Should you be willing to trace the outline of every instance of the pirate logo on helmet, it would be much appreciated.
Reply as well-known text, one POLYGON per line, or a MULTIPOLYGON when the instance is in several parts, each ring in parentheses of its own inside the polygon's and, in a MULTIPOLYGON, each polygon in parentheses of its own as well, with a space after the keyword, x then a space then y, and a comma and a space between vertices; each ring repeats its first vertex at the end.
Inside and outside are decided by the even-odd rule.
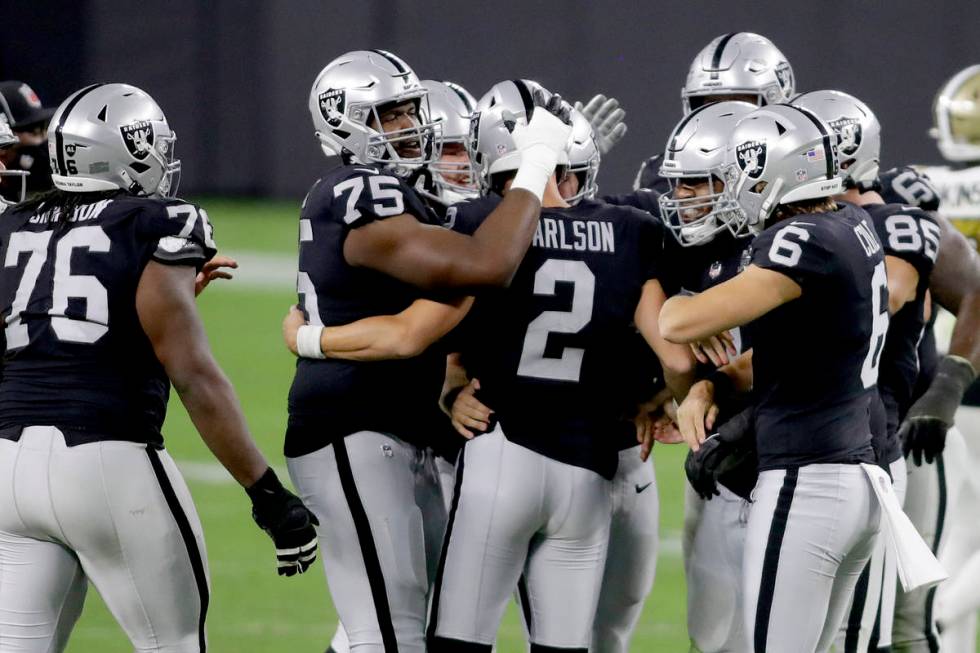
POLYGON ((345 93, 344 89, 328 89, 319 94, 318 99, 321 113, 328 124, 332 127, 339 127, 345 110, 345 93))
POLYGON ((787 95, 792 92, 794 85, 793 72, 788 62, 783 61, 778 64, 775 69, 775 74, 780 87, 784 94, 787 95))
POLYGON ((841 153, 849 156, 855 153, 860 146, 862 139, 862 130, 860 122, 856 119, 842 117, 829 123, 832 128, 839 134, 840 141, 838 147, 841 153))
POLYGON ((762 174, 765 168, 766 162, 766 143, 759 141, 749 141, 737 146, 736 151, 737 161, 740 169, 753 179, 758 179, 762 174))
POLYGON ((140 160, 144 159, 149 155, 154 143, 154 131, 150 122, 146 121, 138 121, 128 125, 124 125, 120 127, 121 134, 127 149, 134 158, 140 160))

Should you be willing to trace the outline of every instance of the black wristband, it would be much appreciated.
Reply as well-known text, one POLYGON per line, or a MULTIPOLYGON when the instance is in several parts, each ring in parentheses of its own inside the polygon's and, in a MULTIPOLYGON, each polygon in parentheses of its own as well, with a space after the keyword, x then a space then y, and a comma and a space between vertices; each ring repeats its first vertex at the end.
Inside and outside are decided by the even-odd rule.
POLYGON ((244 490, 254 503, 264 497, 273 496, 279 494, 285 490, 285 489, 275 473, 271 465, 262 476, 252 485, 244 490))
POLYGON ((714 388, 714 400, 717 405, 730 397, 735 394, 735 385, 733 380, 726 374, 717 369, 708 374, 705 379, 713 384, 714 388))

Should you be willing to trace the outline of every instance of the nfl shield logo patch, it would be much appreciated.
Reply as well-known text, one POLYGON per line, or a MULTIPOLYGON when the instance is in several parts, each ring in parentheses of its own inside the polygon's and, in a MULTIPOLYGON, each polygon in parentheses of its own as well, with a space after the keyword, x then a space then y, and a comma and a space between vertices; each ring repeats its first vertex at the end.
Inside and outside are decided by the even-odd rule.
POLYGON ((749 141, 737 146, 736 151, 738 165, 750 178, 757 179, 761 176, 765 168, 766 160, 766 143, 759 141, 749 141))
POLYGON ((341 123, 341 118, 344 113, 346 104, 345 97, 345 91, 342 89, 328 89, 318 95, 320 111, 327 123, 333 127, 338 127, 341 123))
POLYGON ((124 142, 128 150, 133 157, 139 160, 145 159, 149 154, 154 142, 154 133, 152 125, 147 121, 140 121, 119 127, 124 142))
POLYGON ((709 267, 709 276, 711 279, 715 279, 721 274, 722 270, 722 264, 720 261, 716 261, 709 267))

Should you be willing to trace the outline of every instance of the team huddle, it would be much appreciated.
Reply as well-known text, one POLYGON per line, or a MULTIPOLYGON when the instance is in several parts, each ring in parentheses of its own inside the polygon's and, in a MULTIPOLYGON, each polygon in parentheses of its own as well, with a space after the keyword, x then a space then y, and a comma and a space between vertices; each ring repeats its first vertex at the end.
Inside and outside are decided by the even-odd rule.
MULTIPOLYGON (((837 90, 798 91, 791 65, 767 38, 744 31, 716 37, 694 58, 682 91, 683 113, 661 153, 643 162, 632 194, 601 195, 597 180, 601 161, 626 134, 625 111, 604 95, 573 106, 534 80, 500 81, 478 100, 457 83, 420 79, 406 62, 385 50, 349 51, 319 73, 308 98, 316 139, 335 165, 312 186, 299 211, 298 303, 283 320, 284 344, 299 358, 289 395, 284 451, 297 497, 283 486, 252 440, 234 392, 210 353, 194 300, 223 267, 205 209, 177 198, 176 137, 151 96, 126 84, 96 84, 75 92, 54 112, 47 130, 53 191, 25 198, 0 212, 0 305, 5 324, 0 406, 0 653, 63 651, 92 581, 137 651, 205 652, 210 580, 200 521, 161 433, 171 383, 207 445, 252 499, 254 520, 273 538, 279 575, 304 573, 320 555, 339 621, 329 652, 491 652, 507 603, 517 601, 531 652, 626 653, 655 578, 660 499, 650 458, 655 446, 688 446, 683 546, 692 652, 973 651, 980 543, 961 510, 980 494, 957 468, 974 453, 952 423, 980 365, 980 269, 974 248, 943 216, 943 205, 971 170, 937 169, 940 191, 918 167, 879 171, 882 128, 870 107, 837 90), (941 306, 958 317, 946 355, 938 355, 932 324, 941 306)), ((980 161, 980 65, 954 76, 936 100, 937 132, 944 156, 963 165, 980 161)), ((15 140, 0 121, 0 149, 15 140)))

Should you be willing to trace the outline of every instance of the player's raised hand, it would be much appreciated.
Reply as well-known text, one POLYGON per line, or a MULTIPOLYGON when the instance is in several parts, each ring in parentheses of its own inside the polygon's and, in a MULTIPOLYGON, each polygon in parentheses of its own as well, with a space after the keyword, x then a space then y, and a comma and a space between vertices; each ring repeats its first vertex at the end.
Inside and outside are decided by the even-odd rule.
POLYGON ((515 120, 512 132, 515 142, 522 153, 531 150, 538 150, 543 148, 557 157, 567 150, 571 129, 570 106, 557 94, 549 96, 539 90, 534 93, 535 110, 526 126, 515 120))
POLYGON ((277 561, 277 571, 280 576, 290 576, 303 573, 315 562, 318 542, 315 526, 319 525, 318 519, 304 504, 300 499, 284 487, 270 467, 260 479, 246 490, 253 504, 252 515, 258 526, 268 533, 275 545, 277 561))
POLYGON ((626 113, 617 99, 598 94, 584 105, 580 102, 575 102, 575 108, 583 114, 589 121, 595 135, 597 147, 602 155, 607 154, 625 135, 627 131, 625 120, 626 113))
POLYGON ((457 395, 451 408, 451 421, 454 428, 465 438, 472 439, 476 434, 486 432, 493 411, 479 401, 475 395, 480 388, 479 379, 472 379, 457 395))
POLYGON ((221 255, 215 255, 210 261, 206 262, 201 270, 196 277, 195 282, 195 296, 199 296, 206 288, 213 279, 232 279, 234 275, 223 270, 223 268, 237 269, 238 265, 237 261, 230 257, 221 255))

